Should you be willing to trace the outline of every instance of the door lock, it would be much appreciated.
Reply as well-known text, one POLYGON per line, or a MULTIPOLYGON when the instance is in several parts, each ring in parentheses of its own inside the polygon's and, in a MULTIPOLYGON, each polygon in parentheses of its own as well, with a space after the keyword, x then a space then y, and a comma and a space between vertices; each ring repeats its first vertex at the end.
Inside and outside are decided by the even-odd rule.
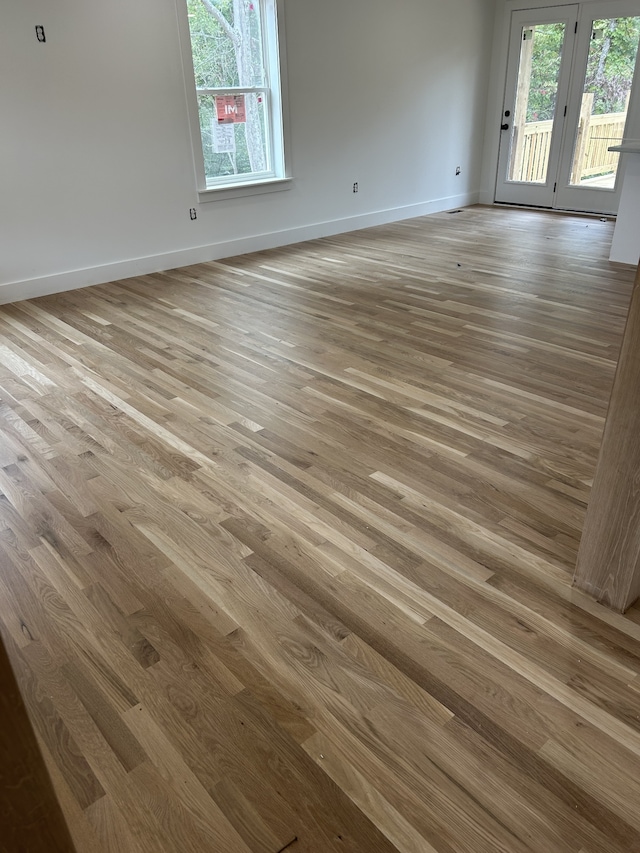
POLYGON ((501 126, 501 130, 504 131, 508 130, 510 126, 509 125, 508 123, 503 123, 501 126))

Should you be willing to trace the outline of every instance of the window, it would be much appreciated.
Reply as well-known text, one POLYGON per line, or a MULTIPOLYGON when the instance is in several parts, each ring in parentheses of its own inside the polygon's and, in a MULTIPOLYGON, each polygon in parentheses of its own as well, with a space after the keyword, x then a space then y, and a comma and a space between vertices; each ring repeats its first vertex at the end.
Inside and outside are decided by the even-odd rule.
POLYGON ((278 39, 278 0, 186 0, 191 63, 187 57, 188 77, 192 75, 196 86, 190 92, 190 108, 198 184, 202 201, 218 195, 237 194, 233 191, 245 188, 250 192, 276 188, 272 184, 285 180, 284 145, 281 87, 281 60, 278 39))

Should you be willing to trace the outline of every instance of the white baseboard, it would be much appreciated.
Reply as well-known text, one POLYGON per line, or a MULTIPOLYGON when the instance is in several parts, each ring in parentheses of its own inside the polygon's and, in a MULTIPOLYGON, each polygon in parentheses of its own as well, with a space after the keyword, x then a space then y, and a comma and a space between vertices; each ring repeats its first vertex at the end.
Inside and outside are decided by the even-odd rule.
POLYGON ((357 230, 461 207, 478 204, 479 193, 469 193, 411 205, 279 231, 150 256, 25 280, 0 284, 0 304, 18 301, 123 279, 258 251, 357 230))
POLYGON ((493 206, 495 199, 495 194, 493 190, 488 191, 480 191, 479 196, 479 204, 487 206, 493 206))

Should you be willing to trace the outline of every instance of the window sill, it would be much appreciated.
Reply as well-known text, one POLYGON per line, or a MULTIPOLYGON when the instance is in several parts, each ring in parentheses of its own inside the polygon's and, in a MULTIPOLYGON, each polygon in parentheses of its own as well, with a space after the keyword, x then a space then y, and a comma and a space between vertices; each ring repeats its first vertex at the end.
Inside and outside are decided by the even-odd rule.
POLYGON ((206 203, 267 193, 281 191, 290 189, 292 184, 292 177, 284 178, 271 178, 266 180, 247 183, 226 185, 199 191, 198 196, 200 203, 206 203))

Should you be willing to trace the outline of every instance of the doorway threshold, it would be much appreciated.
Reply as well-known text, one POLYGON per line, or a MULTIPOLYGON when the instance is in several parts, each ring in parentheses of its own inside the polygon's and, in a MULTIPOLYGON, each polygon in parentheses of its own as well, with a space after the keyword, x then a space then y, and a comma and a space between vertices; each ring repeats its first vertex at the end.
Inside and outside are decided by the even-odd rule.
POLYGON ((602 221, 611 221, 615 222, 618 217, 614 214, 600 213, 596 211, 576 211, 568 209, 552 208, 542 206, 519 204, 511 202, 506 202, 494 201, 492 205, 506 208, 542 211, 552 214, 577 216, 595 219, 602 221))

